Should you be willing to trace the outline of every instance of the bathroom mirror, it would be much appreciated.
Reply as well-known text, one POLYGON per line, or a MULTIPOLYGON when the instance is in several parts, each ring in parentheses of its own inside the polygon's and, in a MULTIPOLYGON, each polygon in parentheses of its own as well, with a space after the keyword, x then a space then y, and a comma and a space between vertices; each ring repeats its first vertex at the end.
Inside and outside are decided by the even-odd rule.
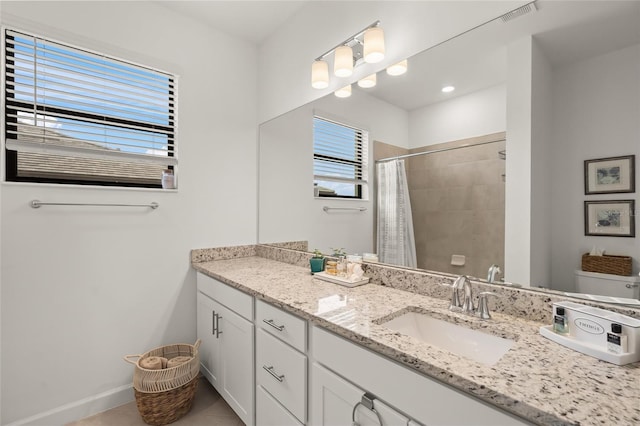
MULTIPOLYGON (((259 243, 307 240, 309 251, 318 248, 329 254, 332 248, 343 248, 351 253, 376 252, 376 198, 375 159, 471 143, 488 142, 477 163, 466 158, 469 147, 450 151, 461 170, 471 170, 470 177, 480 180, 488 162, 498 168, 491 178, 496 187, 484 193, 458 192, 448 203, 474 203, 492 207, 482 214, 473 211, 461 219, 436 228, 450 228, 458 234, 443 236, 433 244, 444 253, 439 265, 424 267, 430 270, 468 274, 484 279, 491 264, 501 265, 507 282, 514 253, 503 253, 506 259, 481 258, 472 270, 450 268, 454 255, 466 255, 466 266, 475 261, 468 253, 475 240, 474 229, 489 228, 492 242, 504 240, 504 199, 498 190, 500 185, 515 191, 531 192, 533 197, 545 196, 546 214, 535 233, 549 234, 546 245, 529 245, 531 251, 547 261, 530 267, 548 268, 548 282, 519 284, 547 287, 563 291, 573 291, 574 270, 580 268, 580 255, 595 246, 614 254, 636 255, 640 252, 639 238, 585 237, 583 230, 583 201, 595 199, 636 199, 638 194, 609 194, 598 197, 584 195, 583 160, 637 154, 638 129, 636 121, 626 116, 640 113, 638 58, 640 54, 639 2, 537 2, 538 10, 507 21, 497 19, 408 59, 409 73, 393 78, 380 71, 376 88, 362 90, 354 84, 352 97, 343 100, 330 95, 260 125, 259 184, 259 243), (503 142, 500 137, 507 129, 508 105, 506 99, 510 88, 509 55, 517 54, 518 43, 530 35, 549 69, 547 87, 553 102, 553 118, 546 123, 553 145, 544 155, 536 154, 528 159, 532 165, 549 169, 549 180, 554 182, 524 182, 509 171, 509 134, 503 142), (314 197, 313 187, 313 119, 314 114, 369 131, 369 182, 361 200, 314 197), (585 143, 590 132, 602 136, 600 143, 585 143), (446 247, 447 241, 471 242, 462 248, 446 247), (457 88, 450 94, 442 93, 440 89, 449 83, 457 88), (496 230, 496 223, 487 224, 486 217, 497 219, 502 229, 496 230), (629 83, 622 98, 618 85, 629 83), (411 138, 417 134, 425 135, 419 143, 411 138), (630 81, 625 69, 635 76, 630 81)), ((412 215, 421 217, 436 207, 423 205, 412 215)), ((517 236, 519 222, 507 223, 507 232, 517 236)), ((438 162, 443 159, 429 153, 420 157, 438 162)), ((638 259, 634 259, 633 272, 638 273, 638 259)), ((430 174, 413 167, 414 174, 430 174)), ((449 175, 457 180, 464 172, 449 175)), ((443 211, 440 216, 456 216, 443 211)), ((480 251, 487 245, 476 243, 480 251)), ((412 166, 408 157, 409 175, 412 166)))

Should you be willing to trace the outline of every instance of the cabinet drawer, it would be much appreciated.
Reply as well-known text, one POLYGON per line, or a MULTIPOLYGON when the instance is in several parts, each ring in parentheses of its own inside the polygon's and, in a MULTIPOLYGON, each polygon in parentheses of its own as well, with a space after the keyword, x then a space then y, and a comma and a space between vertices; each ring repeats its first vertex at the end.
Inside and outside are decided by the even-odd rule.
POLYGON ((237 313, 249 321, 253 321, 253 297, 228 285, 199 272, 197 274, 197 289, 201 292, 237 313))
POLYGON ((256 333, 256 383, 262 386, 289 411, 304 424, 306 420, 307 366, 307 358, 289 346, 259 328, 256 333))
POLYGON ((306 348, 306 321, 271 305, 259 299, 256 303, 256 324, 262 329, 294 347, 301 352, 305 352, 306 348))
POLYGON ((256 424, 262 426, 302 426, 302 424, 283 407, 261 386, 257 386, 256 395, 256 424))

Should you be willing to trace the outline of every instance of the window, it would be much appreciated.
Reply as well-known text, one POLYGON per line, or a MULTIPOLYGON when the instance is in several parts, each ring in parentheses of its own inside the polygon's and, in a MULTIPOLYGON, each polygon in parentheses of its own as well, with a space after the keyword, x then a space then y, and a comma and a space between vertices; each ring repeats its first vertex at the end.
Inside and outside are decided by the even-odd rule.
POLYGON ((354 198, 358 199, 363 198, 363 188, 367 182, 368 171, 367 164, 368 132, 332 121, 315 116, 314 121, 314 181, 317 196, 324 197, 354 198))
POLYGON ((4 137, 6 153, 6 180, 17 181, 149 187, 161 187, 162 170, 173 169, 177 164, 175 145, 175 93, 174 76, 168 74, 17 31, 5 29, 5 84, 4 137))

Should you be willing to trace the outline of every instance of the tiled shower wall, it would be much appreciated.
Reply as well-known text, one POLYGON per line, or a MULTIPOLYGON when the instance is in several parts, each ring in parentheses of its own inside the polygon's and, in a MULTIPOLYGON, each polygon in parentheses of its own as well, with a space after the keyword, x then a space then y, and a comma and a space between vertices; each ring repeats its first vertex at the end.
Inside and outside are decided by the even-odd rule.
POLYGON ((490 264, 504 265, 504 238, 505 162, 498 154, 505 149, 504 132, 480 137, 450 142, 407 150, 376 142, 374 149, 376 159, 398 155, 456 147, 481 142, 498 141, 482 145, 411 157, 406 160, 415 236, 418 268, 460 274, 465 274, 485 279, 490 264), (451 266, 451 259, 453 254, 465 256, 465 266, 451 266))

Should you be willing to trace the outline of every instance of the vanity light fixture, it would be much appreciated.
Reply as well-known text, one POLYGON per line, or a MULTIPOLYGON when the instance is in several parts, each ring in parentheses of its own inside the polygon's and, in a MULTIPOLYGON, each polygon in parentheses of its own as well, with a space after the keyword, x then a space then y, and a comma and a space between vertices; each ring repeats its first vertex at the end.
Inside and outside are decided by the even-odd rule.
POLYGON ((342 98, 346 98, 350 96, 351 96, 352 90, 351 85, 348 85, 344 87, 335 91, 334 93, 336 97, 342 98))
POLYGON ((334 56, 334 74, 338 77, 348 77, 352 75, 353 71, 354 62, 353 57, 353 50, 350 46, 344 45, 336 48, 334 56))
POLYGON ((358 86, 362 88, 371 88, 375 86, 377 82, 377 75, 374 73, 358 81, 358 86))
POLYGON ((329 79, 328 64, 323 60, 316 60, 312 65, 312 87, 318 89, 324 89, 328 87, 329 83, 329 79))
POLYGON ((338 77, 347 77, 351 76, 353 72, 353 68, 363 62, 372 63, 379 62, 384 59, 385 48, 384 47, 384 33, 381 27, 379 27, 380 21, 377 21, 355 34, 333 48, 316 58, 312 65, 312 88, 323 89, 329 87, 328 63, 326 59, 329 55, 334 54, 333 63, 334 74, 338 77))
POLYGON ((390 66, 386 69, 387 74, 391 76, 397 76, 405 74, 407 72, 408 64, 407 60, 406 59, 390 66))
POLYGON ((441 89, 443 93, 449 93, 455 90, 455 87, 450 85, 446 85, 448 86, 445 86, 441 89))
POLYGON ((372 27, 365 30, 364 35, 364 60, 368 63, 377 63, 383 60, 385 55, 384 33, 382 28, 378 26, 372 27))

